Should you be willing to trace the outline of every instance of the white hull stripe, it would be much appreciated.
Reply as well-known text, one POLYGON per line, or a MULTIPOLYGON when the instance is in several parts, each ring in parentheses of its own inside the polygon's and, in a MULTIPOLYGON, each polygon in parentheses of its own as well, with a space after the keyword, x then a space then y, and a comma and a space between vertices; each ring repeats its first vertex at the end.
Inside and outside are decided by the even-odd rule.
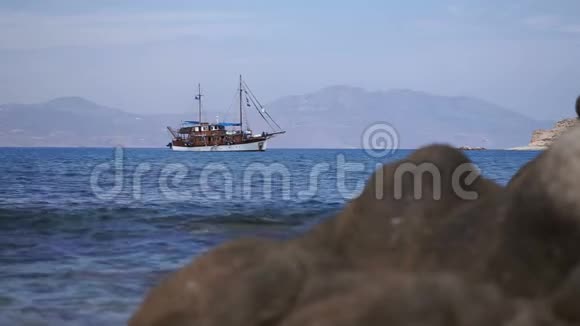
POLYGON ((267 146, 267 140, 262 140, 264 141, 260 141, 249 143, 229 145, 204 146, 188 147, 176 146, 172 146, 172 151, 197 152, 230 151, 265 151, 267 146))

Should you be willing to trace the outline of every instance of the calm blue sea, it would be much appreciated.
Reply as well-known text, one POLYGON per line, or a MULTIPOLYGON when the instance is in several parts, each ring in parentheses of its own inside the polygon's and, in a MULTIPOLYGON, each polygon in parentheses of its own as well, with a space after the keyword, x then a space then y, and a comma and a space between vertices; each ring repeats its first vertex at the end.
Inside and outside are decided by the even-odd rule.
MULTIPOLYGON (((0 148, 0 325, 122 325, 150 287, 170 272, 190 261, 195 256, 222 242, 240 237, 255 235, 279 238, 291 237, 339 211, 348 200, 356 195, 377 164, 406 156, 410 151, 399 151, 393 156, 377 159, 360 150, 272 150, 262 153, 176 153, 164 149, 0 148)), ((533 152, 499 151, 484 151, 468 153, 486 176, 504 185, 518 168, 538 154, 533 152)))

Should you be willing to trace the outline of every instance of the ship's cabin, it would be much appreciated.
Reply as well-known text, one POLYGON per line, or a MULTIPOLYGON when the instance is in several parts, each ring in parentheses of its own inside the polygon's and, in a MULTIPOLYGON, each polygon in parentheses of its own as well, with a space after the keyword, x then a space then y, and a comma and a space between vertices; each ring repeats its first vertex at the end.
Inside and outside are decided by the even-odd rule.
POLYGON ((225 130, 225 126, 221 125, 201 124, 203 125, 191 127, 193 132, 215 131, 225 130))
POLYGON ((201 137, 215 135, 229 135, 248 134, 242 132, 238 130, 229 130, 225 128, 228 126, 237 126, 240 124, 226 123, 221 123, 211 124, 206 122, 204 123, 186 126, 185 125, 180 128, 177 133, 183 138, 196 137, 201 137))

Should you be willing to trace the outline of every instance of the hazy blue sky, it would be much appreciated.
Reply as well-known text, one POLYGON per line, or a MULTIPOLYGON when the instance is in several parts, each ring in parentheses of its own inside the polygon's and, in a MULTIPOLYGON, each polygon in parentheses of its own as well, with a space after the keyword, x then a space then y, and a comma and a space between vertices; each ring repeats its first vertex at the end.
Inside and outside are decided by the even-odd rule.
POLYGON ((231 102, 238 74, 243 73, 254 90, 266 102, 283 95, 299 94, 334 84, 346 84, 371 89, 409 88, 444 95, 467 95, 480 97, 534 117, 555 119, 572 114, 575 97, 580 93, 580 0, 480 1, 257 1, 43 0, 0 0, 0 102, 35 102, 66 95, 83 96, 100 103, 135 112, 182 112, 190 109, 196 83, 201 81, 207 95, 207 104, 221 110, 231 102))

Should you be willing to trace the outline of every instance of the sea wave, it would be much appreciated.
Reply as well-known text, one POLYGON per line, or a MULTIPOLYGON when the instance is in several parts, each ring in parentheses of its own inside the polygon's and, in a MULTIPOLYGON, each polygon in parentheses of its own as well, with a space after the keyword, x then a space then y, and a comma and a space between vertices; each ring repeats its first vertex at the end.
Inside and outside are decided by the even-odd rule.
POLYGON ((248 205, 230 205, 230 207, 211 207, 207 205, 192 204, 164 205, 151 205, 136 207, 127 206, 89 207, 79 207, 72 205, 65 207, 20 207, 0 208, 0 230, 6 231, 11 230, 57 230, 61 231, 82 229, 105 224, 134 223, 140 225, 174 225, 185 222, 201 224, 232 225, 246 224, 251 225, 260 225, 295 226, 330 215, 339 210, 342 203, 325 203, 312 201, 307 203, 298 205, 248 205))

